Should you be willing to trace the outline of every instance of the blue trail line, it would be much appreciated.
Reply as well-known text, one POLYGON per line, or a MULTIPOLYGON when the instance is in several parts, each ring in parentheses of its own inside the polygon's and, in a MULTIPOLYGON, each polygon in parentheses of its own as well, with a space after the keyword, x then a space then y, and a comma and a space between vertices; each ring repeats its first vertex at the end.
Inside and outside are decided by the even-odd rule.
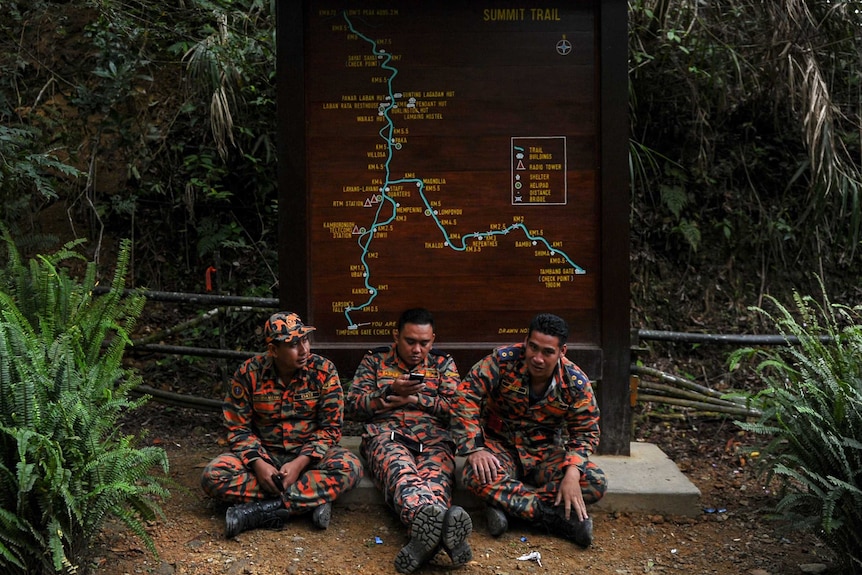
POLYGON ((358 329, 359 324, 353 322, 351 312, 361 310, 371 305, 378 295, 378 291, 371 283, 371 268, 366 258, 377 229, 395 221, 399 205, 388 193, 390 184, 413 184, 417 186, 420 197, 426 208, 425 213, 432 218, 442 235, 445 246, 457 252, 464 252, 468 249, 467 240, 481 241, 490 236, 506 235, 516 230, 521 230, 527 239, 535 243, 540 243, 547 247, 551 255, 560 255, 579 275, 586 274, 585 270, 579 266, 564 252, 552 247, 546 238, 538 235, 531 234, 523 223, 515 223, 503 229, 469 233, 462 236, 460 245, 455 245, 425 194, 425 185, 423 179, 413 178, 392 180, 390 167, 396 146, 392 145, 395 124, 390 114, 397 106, 398 95, 393 88, 393 82, 398 73, 397 69, 389 65, 392 55, 378 48, 376 41, 358 31, 345 11, 343 16, 351 32, 371 46, 371 51, 380 61, 380 67, 390 73, 387 83, 388 93, 387 101, 379 105, 379 113, 387 122, 379 132, 382 139, 386 142, 387 156, 384 165, 384 180, 380 189, 379 202, 373 221, 369 228, 360 234, 357 242, 362 250, 360 258, 364 269, 364 283, 369 295, 366 301, 352 306, 345 307, 344 314, 348 324, 348 329, 358 329), (391 205, 391 215, 384 215, 384 207, 391 205))

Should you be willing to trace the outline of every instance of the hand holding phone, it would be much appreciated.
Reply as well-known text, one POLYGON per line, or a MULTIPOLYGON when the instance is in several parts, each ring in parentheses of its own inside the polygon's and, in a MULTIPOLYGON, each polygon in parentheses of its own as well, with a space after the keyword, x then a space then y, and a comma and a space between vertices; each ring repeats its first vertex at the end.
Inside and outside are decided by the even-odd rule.
POLYGON ((393 394, 402 398, 421 393, 425 387, 424 380, 425 374, 413 372, 405 373, 398 376, 391 386, 393 394))

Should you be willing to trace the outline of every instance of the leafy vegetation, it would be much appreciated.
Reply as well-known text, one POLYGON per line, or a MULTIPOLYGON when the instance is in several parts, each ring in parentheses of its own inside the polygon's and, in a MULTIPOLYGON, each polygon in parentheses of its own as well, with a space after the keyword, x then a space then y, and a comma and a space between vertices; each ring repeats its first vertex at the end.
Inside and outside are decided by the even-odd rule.
POLYGON ((858 276, 858 247, 862 222, 860 140, 862 116, 862 60, 858 57, 862 33, 862 2, 855 0, 764 2, 753 0, 702 3, 689 0, 629 0, 629 25, 633 271, 635 300, 651 301, 648 289, 663 278, 674 277, 683 299, 651 311, 650 327, 663 328, 657 323, 679 318, 680 303, 700 315, 726 309, 728 318, 751 330, 747 307, 767 293, 789 294, 793 285, 811 293, 818 288, 809 282, 811 269, 834 282, 858 276))
MULTIPOLYGON (((133 283, 156 289, 201 291, 205 269, 218 266, 219 291, 241 295, 271 295, 276 280, 275 0, 190 0, 180 3, 105 0, 31 1, 9 0, 0 29, 0 124, 16 142, 0 149, 4 166, 22 166, 4 172, 4 221, 19 225, 21 240, 40 231, 52 204, 61 203, 70 223, 95 240, 97 255, 102 237, 120 234, 133 240, 133 283), (81 177, 67 177, 73 167, 81 177)), ((862 11, 859 0, 767 2, 744 0, 706 4, 692 0, 629 0, 633 293, 636 319, 660 330, 681 319, 722 308, 746 323, 751 299, 809 281, 808 270, 818 269, 823 277, 856 277, 862 217, 860 143, 862 11), (652 302, 651 286, 672 276, 683 296, 652 302)))
POLYGON ((117 517, 157 553, 142 523, 161 514, 157 498, 170 496, 166 488, 167 455, 161 448, 135 447, 135 437, 117 433, 119 417, 142 404, 146 399, 129 400, 129 393, 141 380, 121 364, 130 331, 144 304, 143 296, 122 297, 129 256, 128 241, 123 244, 109 293, 95 298, 96 265, 88 264, 82 283, 72 279, 63 264, 81 257, 74 250, 78 242, 69 244, 51 256, 41 256, 24 264, 8 233, 4 234, 8 255, 6 268, 0 276, 0 569, 11 574, 75 573, 85 566, 91 541, 109 516, 117 517))
POLYGON ((740 350, 732 355, 732 366, 737 367, 744 358, 759 357, 758 371, 763 377, 765 388, 750 399, 763 413, 757 422, 736 422, 743 429, 763 435, 770 441, 764 450, 769 477, 777 476, 781 480, 782 494, 776 510, 797 527, 813 530, 846 564, 849 572, 862 573, 862 424, 862 307, 850 307, 830 303, 824 292, 823 303, 817 303, 813 298, 795 294, 795 312, 770 297, 776 310, 774 314, 759 309, 789 342, 786 347, 770 351, 740 350))
POLYGON ((11 222, 39 211, 39 206, 57 199, 56 185, 59 176, 76 177, 79 173, 74 167, 61 161, 53 150, 40 151, 37 144, 42 138, 38 130, 25 126, 13 127, 0 124, 0 184, 0 221, 11 222))
POLYGON ((18 179, 0 179, 3 198, 16 198, 14 213, 4 201, 3 221, 24 238, 40 233, 41 213, 54 202, 64 206, 71 224, 93 239, 97 255, 106 236, 119 235, 133 238, 133 265, 130 272, 136 285, 201 292, 204 269, 214 264, 220 267, 220 290, 241 295, 272 295, 276 255, 275 94, 275 59, 274 2, 258 0, 194 0, 177 5, 158 2, 79 0, 59 4, 39 0, 28 3, 12 1, 0 26, 0 125, 9 126, 0 135, 1 175, 14 173, 18 179), (79 171, 81 178, 64 178, 59 189, 48 177, 79 171), (2 143, 9 134, 15 136, 16 148, 2 143))

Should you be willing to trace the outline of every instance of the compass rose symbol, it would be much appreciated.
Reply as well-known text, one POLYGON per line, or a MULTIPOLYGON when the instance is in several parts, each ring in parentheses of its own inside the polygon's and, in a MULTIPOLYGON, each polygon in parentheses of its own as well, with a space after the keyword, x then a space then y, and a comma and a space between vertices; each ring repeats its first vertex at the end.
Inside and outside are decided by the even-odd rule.
POLYGON ((556 43, 556 50, 560 55, 565 56, 569 54, 572 50, 572 46, 571 42, 567 40, 564 35, 564 37, 556 43))

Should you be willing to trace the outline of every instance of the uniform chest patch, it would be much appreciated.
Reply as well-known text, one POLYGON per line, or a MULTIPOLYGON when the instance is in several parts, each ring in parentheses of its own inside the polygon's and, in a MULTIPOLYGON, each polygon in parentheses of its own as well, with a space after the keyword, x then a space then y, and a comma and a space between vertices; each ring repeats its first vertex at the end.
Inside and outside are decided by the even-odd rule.
POLYGON ((527 389, 519 385, 515 382, 505 382, 500 385, 502 390, 514 393, 521 395, 527 395, 527 389))

